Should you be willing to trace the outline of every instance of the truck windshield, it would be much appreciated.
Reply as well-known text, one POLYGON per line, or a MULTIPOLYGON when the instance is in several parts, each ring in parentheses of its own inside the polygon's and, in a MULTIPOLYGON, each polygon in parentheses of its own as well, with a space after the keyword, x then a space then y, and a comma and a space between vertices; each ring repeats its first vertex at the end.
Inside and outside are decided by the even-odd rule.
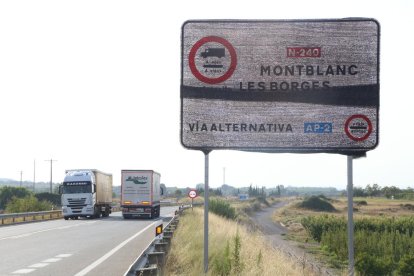
POLYGON ((63 185, 63 191, 61 191, 65 194, 84 193, 91 193, 92 191, 92 189, 91 182, 64 182, 63 185))

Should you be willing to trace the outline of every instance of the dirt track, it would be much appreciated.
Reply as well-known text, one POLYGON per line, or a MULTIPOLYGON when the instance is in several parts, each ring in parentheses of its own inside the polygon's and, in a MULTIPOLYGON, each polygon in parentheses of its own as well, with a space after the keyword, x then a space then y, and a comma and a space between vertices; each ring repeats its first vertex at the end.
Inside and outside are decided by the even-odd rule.
POLYGON ((337 275, 339 274, 325 267, 302 248, 298 247, 294 242, 284 239, 284 235, 289 231, 279 223, 273 222, 271 217, 274 211, 288 204, 289 202, 285 201, 276 204, 270 207, 258 212, 254 213, 251 217, 252 221, 256 224, 265 237, 265 238, 269 240, 275 248, 277 248, 297 262, 302 266, 306 266, 312 270, 318 275, 337 275))

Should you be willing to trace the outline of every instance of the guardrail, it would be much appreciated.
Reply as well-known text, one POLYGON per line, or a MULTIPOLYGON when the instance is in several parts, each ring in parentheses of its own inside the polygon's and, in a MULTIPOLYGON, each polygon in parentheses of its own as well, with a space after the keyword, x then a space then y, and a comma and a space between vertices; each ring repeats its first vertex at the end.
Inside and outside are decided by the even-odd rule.
POLYGON ((25 222, 53 219, 57 219, 62 217, 62 211, 60 210, 53 210, 53 211, 31 212, 23 213, 1 214, 0 217, 0 225, 5 225, 18 223, 25 222))
MULTIPOLYGON (((61 209, 57 210, 48 211, 34 212, 18 213, 4 214, 0 214, 0 225, 8 225, 25 222, 31 222, 45 220, 55 219, 59 219, 63 217, 61 209)), ((175 206, 179 204, 172 202, 161 202, 161 206, 175 206)), ((118 206, 112 206, 112 212, 118 212, 122 209, 118 206)))
MULTIPOLYGON (((0 214, 0 226, 3 225, 9 225, 18 223, 29 222, 41 221, 44 220, 59 219, 63 217, 62 211, 60 210, 52 210, 52 211, 30 212, 22 213, 0 214)), ((119 212, 122 208, 114 206, 112 208, 112 212, 119 212)))
POLYGON ((155 237, 148 247, 142 252, 124 275, 125 276, 136 276, 159 275, 163 275, 163 268, 166 260, 166 256, 171 245, 171 241, 174 231, 177 227, 179 221, 179 217, 184 209, 191 208, 188 204, 185 206, 181 206, 174 216, 167 224, 164 228, 163 233, 162 239, 155 237))

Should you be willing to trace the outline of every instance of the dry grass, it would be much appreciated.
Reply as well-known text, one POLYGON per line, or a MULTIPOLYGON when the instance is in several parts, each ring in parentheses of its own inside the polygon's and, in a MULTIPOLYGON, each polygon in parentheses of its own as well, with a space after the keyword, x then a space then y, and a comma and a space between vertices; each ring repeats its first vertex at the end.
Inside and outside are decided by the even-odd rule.
MULTIPOLYGON (((241 239, 241 258, 243 265, 242 275, 311 275, 309 271, 305 271, 291 260, 280 252, 272 248, 258 232, 249 232, 246 227, 210 213, 209 216, 209 273, 206 275, 215 275, 214 270, 215 259, 222 254, 228 242, 231 249, 234 247, 234 239, 238 232, 241 239)), ((174 236, 171 250, 168 256, 166 267, 166 275, 204 275, 203 262, 204 258, 203 253, 203 212, 202 208, 195 208, 194 211, 187 210, 184 216, 181 217, 179 226, 174 236)), ((235 275, 233 271, 230 275, 235 275)))

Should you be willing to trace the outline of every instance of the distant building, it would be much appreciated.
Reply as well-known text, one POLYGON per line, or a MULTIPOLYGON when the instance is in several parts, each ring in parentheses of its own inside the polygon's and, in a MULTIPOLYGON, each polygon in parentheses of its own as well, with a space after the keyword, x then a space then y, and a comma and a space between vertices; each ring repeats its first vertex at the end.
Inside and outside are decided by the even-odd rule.
POLYGON ((239 200, 244 201, 249 199, 249 195, 247 194, 240 194, 238 195, 239 199, 239 200))

